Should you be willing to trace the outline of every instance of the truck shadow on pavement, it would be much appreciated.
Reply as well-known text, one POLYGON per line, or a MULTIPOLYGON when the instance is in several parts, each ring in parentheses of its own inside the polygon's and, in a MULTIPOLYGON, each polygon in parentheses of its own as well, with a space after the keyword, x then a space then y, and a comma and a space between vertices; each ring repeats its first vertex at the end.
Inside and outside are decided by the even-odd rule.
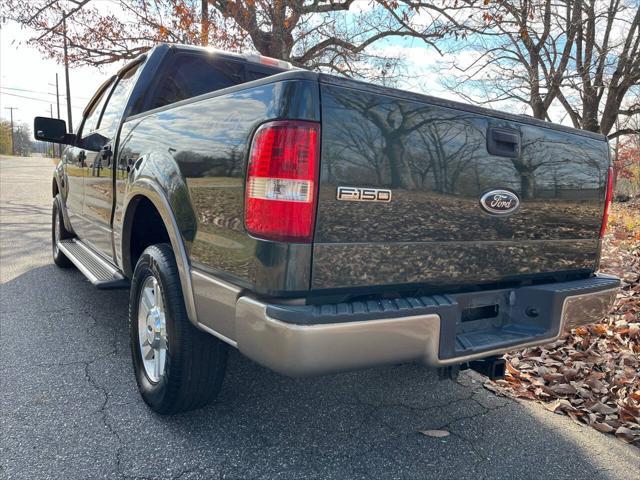
POLYGON ((417 365, 401 365, 309 379, 290 379, 268 371, 232 350, 223 392, 213 406, 172 417, 157 416, 139 398, 130 364, 127 325, 128 291, 96 291, 76 269, 62 270, 48 265, 32 268, 1 285, 0 308, 1 323, 0 352, 2 375, 0 398, 2 417, 2 470, 8 478, 246 478, 365 479, 378 478, 637 478, 640 462, 637 450, 530 403, 523 404, 493 395, 482 387, 483 378, 474 373, 463 373, 457 381, 438 381, 435 373, 417 365), (444 429, 451 435, 435 439, 418 433, 425 429, 444 429))

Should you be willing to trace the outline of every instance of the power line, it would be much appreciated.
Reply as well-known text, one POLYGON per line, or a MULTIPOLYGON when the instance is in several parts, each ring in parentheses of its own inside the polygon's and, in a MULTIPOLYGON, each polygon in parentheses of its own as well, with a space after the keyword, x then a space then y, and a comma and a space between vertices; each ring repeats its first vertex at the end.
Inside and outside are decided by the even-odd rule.
POLYGON ((0 88, 4 89, 17 91, 24 92, 34 93, 41 94, 50 94, 47 92, 37 91, 33 90, 18 88, 12 87, 8 87, 2 86, 4 87, 0 87, 0 88))
MULTIPOLYGON (((10 90, 14 91, 31 93, 47 95, 55 96, 56 94, 55 93, 39 91, 34 90, 17 88, 13 87, 8 87, 2 86, 0 89, 10 90)), ((75 97, 73 98, 84 100, 89 100, 89 98, 85 97, 75 97)), ((64 94, 59 96, 66 98, 64 94)), ((53 86, 55 84, 49 84, 53 86)))
MULTIPOLYGON (((52 102, 49 100, 42 99, 26 96, 20 95, 7 92, 0 92, 0 95, 7 95, 20 98, 47 103, 48 103, 52 102)), ((81 109, 85 108, 73 104, 73 108, 81 109)))

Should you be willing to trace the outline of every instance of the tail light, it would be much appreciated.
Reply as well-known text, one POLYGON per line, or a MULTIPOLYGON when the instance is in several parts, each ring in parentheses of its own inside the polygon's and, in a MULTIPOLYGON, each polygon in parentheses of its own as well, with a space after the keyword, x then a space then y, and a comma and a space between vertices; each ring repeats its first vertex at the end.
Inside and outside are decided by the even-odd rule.
POLYGON ((245 209, 245 224, 248 232, 257 237, 270 240, 307 243, 312 241, 316 207, 316 192, 318 177, 320 126, 316 123, 300 121, 274 121, 260 126, 253 137, 249 157, 246 188, 245 209))
POLYGON ((285 69, 289 69, 293 68, 292 64, 289 62, 270 57, 254 54, 244 54, 245 59, 251 62, 258 63, 264 65, 278 67, 285 69))
POLYGON ((603 238, 605 234, 608 220, 609 209, 612 202, 613 192, 613 188, 614 172, 613 167, 609 167, 607 177, 606 189, 605 198, 604 210, 600 233, 600 238, 603 238))

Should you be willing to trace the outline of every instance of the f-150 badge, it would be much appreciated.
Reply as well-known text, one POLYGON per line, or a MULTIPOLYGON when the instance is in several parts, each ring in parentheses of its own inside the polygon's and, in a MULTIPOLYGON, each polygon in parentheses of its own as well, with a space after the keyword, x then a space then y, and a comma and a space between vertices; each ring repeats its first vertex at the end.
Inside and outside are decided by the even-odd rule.
POLYGON ((505 215, 514 212, 518 207, 520 202, 518 196, 513 192, 506 190, 491 190, 482 195, 480 199, 480 205, 485 211, 493 215, 505 215))
POLYGON ((353 187, 339 186, 337 189, 336 199, 342 201, 354 201, 377 202, 391 202, 391 190, 387 189, 364 188, 358 187, 353 187))

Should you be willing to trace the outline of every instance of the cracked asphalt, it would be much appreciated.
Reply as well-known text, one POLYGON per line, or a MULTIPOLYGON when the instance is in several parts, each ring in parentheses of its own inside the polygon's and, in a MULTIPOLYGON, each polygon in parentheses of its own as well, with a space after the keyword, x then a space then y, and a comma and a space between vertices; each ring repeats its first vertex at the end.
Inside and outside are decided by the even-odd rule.
POLYGON ((76 269, 58 270, 50 260, 51 159, 0 157, 0 478, 15 479, 159 478, 184 479, 216 478, 227 479, 460 479, 543 479, 640 479, 640 450, 529 403, 521 403, 496 396, 482 387, 483 378, 472 372, 464 372, 457 381, 438 381, 436 373, 415 365, 403 365, 303 380, 290 379, 270 372, 232 351, 223 391, 216 403, 204 409, 171 417, 160 417, 149 410, 138 396, 130 362, 127 329, 127 291, 96 291, 76 269), (424 429, 445 429, 452 434, 444 438, 429 438, 417 432, 424 429))

